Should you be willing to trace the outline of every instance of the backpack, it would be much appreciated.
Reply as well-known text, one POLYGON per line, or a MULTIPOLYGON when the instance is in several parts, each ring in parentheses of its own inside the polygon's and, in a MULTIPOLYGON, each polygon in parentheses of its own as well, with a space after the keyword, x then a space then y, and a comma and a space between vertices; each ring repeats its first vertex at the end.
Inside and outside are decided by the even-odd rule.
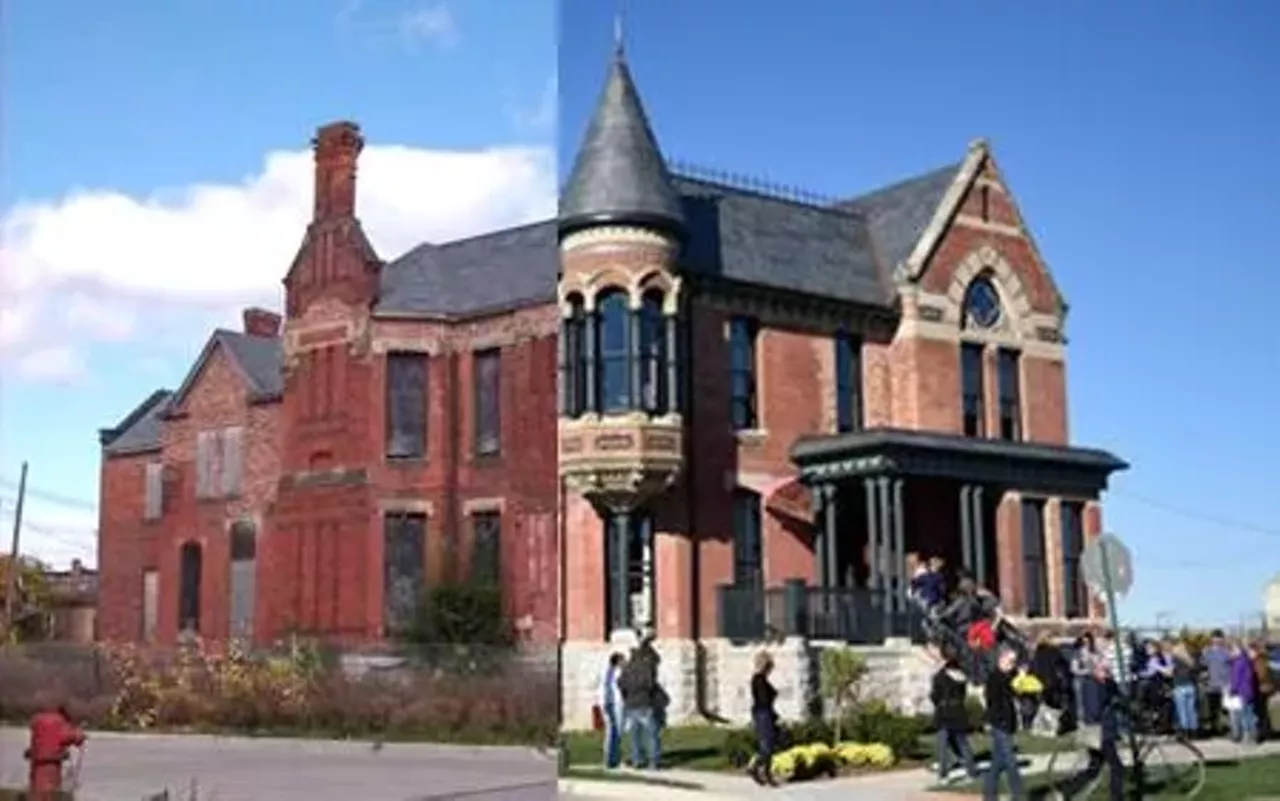
POLYGON ((648 682, 647 670, 648 666, 642 658, 633 657, 627 661, 619 675, 617 681, 619 689, 624 699, 631 697, 638 691, 643 691, 648 682))

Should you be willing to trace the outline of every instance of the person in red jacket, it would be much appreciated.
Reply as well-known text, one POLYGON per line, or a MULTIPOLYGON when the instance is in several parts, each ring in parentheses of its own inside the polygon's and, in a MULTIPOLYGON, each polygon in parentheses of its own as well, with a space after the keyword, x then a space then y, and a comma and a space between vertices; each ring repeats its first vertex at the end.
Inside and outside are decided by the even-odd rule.
POLYGON ((68 757, 70 747, 82 747, 85 741, 85 735, 72 721, 64 706, 59 705, 55 708, 35 714, 30 722, 30 744, 25 755, 29 762, 29 789, 35 799, 51 798, 62 791, 62 777, 63 763, 68 757))

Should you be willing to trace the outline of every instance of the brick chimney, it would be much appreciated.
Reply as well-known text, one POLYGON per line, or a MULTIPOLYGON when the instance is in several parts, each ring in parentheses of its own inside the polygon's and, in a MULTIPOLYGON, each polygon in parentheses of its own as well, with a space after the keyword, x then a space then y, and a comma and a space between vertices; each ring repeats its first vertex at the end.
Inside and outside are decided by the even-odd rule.
POLYGON ((250 307, 243 310, 242 314, 243 326, 243 333, 249 336, 268 338, 277 338, 280 334, 282 319, 280 315, 274 312, 257 307, 250 307))
POLYGON ((317 222, 354 216, 355 206, 357 160, 364 143, 359 127, 354 123, 346 121, 337 121, 319 128, 313 141, 315 172, 313 220, 317 222))

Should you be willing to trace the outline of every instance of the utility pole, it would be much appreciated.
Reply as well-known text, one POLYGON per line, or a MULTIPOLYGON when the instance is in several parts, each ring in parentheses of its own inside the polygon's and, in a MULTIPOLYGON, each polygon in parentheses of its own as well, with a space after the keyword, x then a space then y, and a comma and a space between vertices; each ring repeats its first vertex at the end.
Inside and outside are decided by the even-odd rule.
POLYGON ((19 561, 20 536, 28 470, 28 463, 24 461, 21 467, 19 484, 14 516, 12 539, 5 592, 4 621, 4 632, 7 637, 11 629, 14 616, 14 609, 16 602, 19 561))

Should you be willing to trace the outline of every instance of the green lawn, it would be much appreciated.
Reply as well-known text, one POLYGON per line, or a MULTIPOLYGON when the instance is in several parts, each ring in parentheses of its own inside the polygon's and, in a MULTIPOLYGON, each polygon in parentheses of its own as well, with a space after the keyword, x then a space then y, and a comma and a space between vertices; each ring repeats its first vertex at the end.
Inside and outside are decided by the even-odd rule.
MULTIPOLYGON (((710 771, 735 771, 728 759, 726 740, 735 729, 706 726, 684 726, 669 728, 663 731, 663 767, 710 771)), ((570 765, 575 767, 598 766, 602 763, 603 735, 597 732, 574 732, 566 734, 565 742, 570 765)), ((913 767, 934 760, 934 738, 931 734, 921 738, 917 754, 900 755, 900 767, 913 767)), ((1019 751, 1026 754, 1047 753, 1053 750, 1052 741, 1038 738, 1018 736, 1019 751)), ((982 760, 990 750, 986 735, 973 735, 971 745, 977 758, 982 760)), ((624 737, 623 748, 624 760, 629 751, 629 742, 624 737)))
MULTIPOLYGON (((1207 780, 1204 788, 1197 797, 1197 801, 1247 801, 1277 796, 1280 792, 1280 757, 1262 757, 1236 762, 1224 762, 1210 763, 1207 770, 1207 780)), ((1028 796, 1032 799, 1043 798, 1046 776, 1027 777, 1028 796)), ((1161 792, 1155 787, 1150 787, 1144 797, 1150 801, 1171 801, 1185 797, 1182 793, 1161 792)), ((981 796, 981 785, 974 784, 945 789, 941 792, 962 795, 981 796)), ((1105 796, 1105 772, 1103 781, 1089 798, 1101 799, 1105 796)))

